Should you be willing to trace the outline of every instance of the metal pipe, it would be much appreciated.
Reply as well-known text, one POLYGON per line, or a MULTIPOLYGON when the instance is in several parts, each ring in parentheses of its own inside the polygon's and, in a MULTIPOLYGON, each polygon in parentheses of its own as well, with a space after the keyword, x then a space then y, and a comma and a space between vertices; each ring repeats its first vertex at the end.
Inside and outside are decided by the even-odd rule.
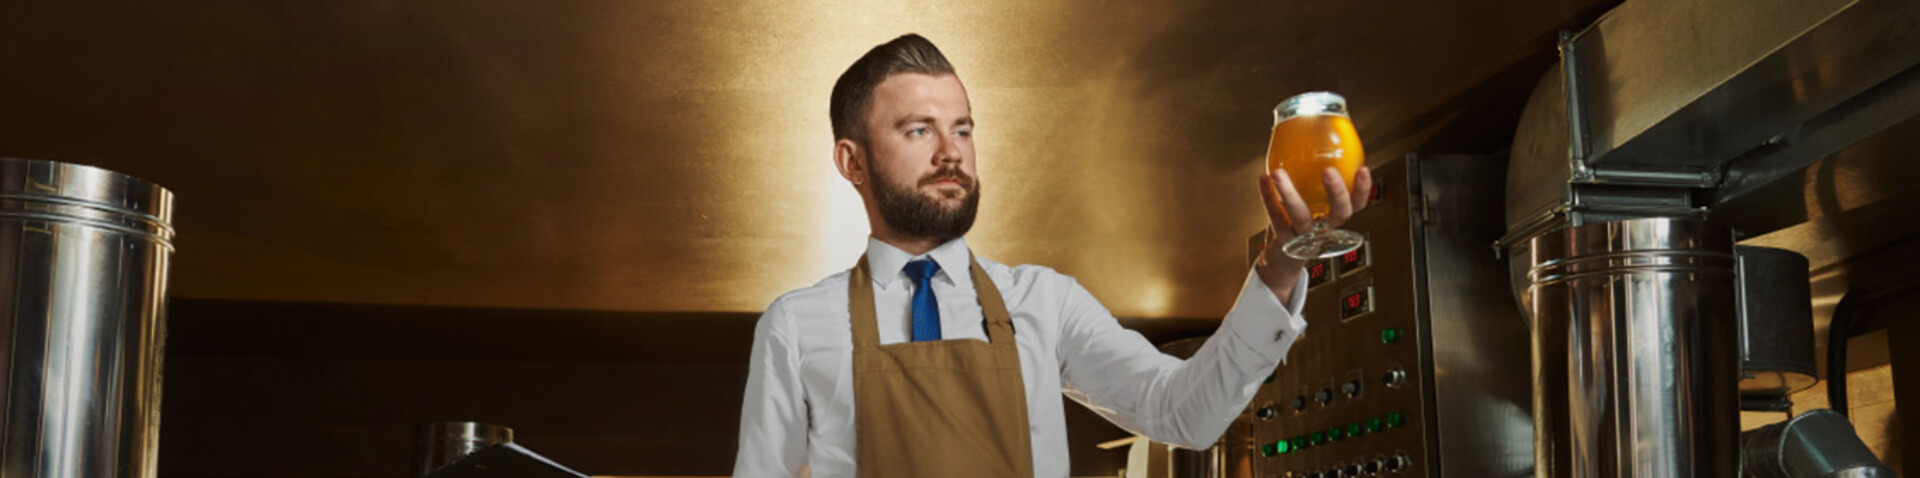
POLYGON ((1865 445, 1845 417, 1828 409, 1816 409, 1785 421, 1742 433, 1742 452, 1746 476, 1757 478, 1875 478, 1896 476, 1865 445))
POLYGON ((1731 233, 1695 220, 1649 218, 1577 226, 1541 235, 1530 241, 1529 310, 1534 327, 1536 475, 1542 477, 1733 477, 1738 471, 1738 361, 1731 233))
POLYGON ((94 167, 39 160, 0 158, 0 280, 6 281, 0 291, 0 397, 0 478, 152 477, 156 474, 165 290, 173 233, 171 225, 172 193, 146 181, 94 167))

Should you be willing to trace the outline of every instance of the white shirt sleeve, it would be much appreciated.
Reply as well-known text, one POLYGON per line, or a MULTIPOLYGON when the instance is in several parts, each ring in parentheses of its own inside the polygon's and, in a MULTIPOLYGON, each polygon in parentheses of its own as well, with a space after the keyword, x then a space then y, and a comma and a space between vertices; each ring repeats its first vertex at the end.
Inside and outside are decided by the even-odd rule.
POLYGON ((1077 282, 1071 283, 1062 313, 1062 332, 1059 349, 1064 392, 1121 427, 1159 441, 1196 449, 1211 446, 1251 400, 1263 379, 1276 368, 1307 324, 1298 316, 1306 295, 1304 279, 1298 282, 1284 307, 1255 272, 1250 271, 1236 304, 1206 343, 1187 361, 1163 354, 1140 334, 1120 326, 1116 319, 1077 282))
POLYGON ((791 317, 780 301, 775 301, 762 316, 755 329, 748 376, 742 407, 738 450, 732 477, 798 477, 807 460, 809 419, 806 399, 800 379, 800 363, 791 317))

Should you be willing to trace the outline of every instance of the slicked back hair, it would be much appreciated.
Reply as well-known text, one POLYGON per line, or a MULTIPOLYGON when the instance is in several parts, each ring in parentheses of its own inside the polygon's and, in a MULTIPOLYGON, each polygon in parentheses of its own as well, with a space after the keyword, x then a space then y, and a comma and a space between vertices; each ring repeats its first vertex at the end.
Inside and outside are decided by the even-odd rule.
POLYGON ((897 74, 914 73, 936 76, 954 74, 953 68, 946 58, 933 43, 917 34, 906 34, 873 48, 855 62, 837 79, 830 96, 830 118, 836 141, 840 139, 852 139, 862 144, 866 141, 865 121, 870 108, 873 92, 885 79, 897 74))

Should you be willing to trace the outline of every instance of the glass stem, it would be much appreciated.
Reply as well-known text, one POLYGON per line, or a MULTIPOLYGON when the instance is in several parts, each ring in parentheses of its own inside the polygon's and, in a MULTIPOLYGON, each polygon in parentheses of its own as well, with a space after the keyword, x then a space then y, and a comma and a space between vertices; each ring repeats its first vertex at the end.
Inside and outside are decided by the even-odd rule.
POLYGON ((1330 229, 1324 217, 1324 216, 1314 218, 1309 235, 1314 235, 1330 229))

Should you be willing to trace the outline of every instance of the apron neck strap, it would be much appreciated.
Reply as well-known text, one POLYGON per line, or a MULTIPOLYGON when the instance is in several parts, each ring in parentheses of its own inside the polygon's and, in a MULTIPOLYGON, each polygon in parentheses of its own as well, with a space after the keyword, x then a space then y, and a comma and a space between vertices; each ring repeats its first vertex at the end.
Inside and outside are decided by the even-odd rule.
MULTIPOLYGON (((867 257, 863 254, 851 272, 849 280, 849 304, 852 324, 853 344, 856 349, 879 348, 878 323, 873 291, 873 280, 867 257)), ((969 255, 970 274, 982 312, 986 319, 986 331, 990 343, 997 347, 1012 347, 1012 321, 999 290, 975 258, 969 255)))

